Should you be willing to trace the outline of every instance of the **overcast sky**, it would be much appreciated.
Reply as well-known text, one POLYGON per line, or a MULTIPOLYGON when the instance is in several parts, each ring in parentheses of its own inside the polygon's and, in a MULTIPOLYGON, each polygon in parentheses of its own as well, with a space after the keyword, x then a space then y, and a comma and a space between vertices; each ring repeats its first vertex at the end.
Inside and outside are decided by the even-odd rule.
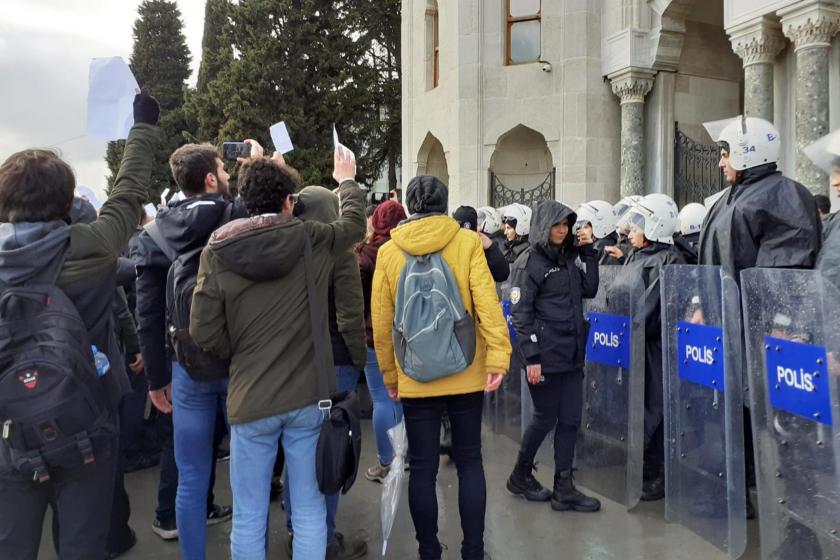
MULTIPOLYGON (((133 43, 132 30, 140 0, 1 0, 0 5, 0 141, 0 163, 17 150, 30 147, 56 147, 75 170, 78 184, 88 186, 100 193, 104 187, 107 168, 104 162, 106 143, 85 139, 86 103, 89 62, 94 57, 122 56, 128 63, 133 43)), ((185 34, 192 57, 193 85, 199 62, 205 0, 177 0, 185 27, 185 34)))

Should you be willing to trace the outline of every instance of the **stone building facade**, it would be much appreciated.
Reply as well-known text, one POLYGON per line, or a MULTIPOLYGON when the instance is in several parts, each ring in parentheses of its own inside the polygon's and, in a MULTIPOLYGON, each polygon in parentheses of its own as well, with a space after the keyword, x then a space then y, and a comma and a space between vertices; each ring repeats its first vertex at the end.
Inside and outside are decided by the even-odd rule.
POLYGON ((816 192, 828 192, 828 179, 801 154, 801 148, 840 124, 840 0, 404 0, 402 9, 403 95, 403 165, 405 177, 424 173, 436 175, 449 184, 452 208, 461 204, 501 206, 518 199, 527 203, 550 196, 571 205, 595 198, 617 201, 622 195, 665 191, 682 203, 702 199, 721 187, 716 150, 701 124, 744 113, 772 120, 781 131, 785 147, 781 169, 816 192))

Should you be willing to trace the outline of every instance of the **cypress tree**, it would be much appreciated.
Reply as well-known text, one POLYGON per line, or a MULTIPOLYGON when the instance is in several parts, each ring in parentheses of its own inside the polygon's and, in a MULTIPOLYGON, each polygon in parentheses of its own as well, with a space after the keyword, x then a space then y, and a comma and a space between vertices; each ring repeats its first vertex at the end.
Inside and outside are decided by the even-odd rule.
POLYGON ((306 184, 330 184, 332 169, 332 126, 337 125, 342 142, 356 153, 359 166, 359 179, 368 181, 378 176, 380 164, 370 159, 372 141, 379 123, 379 111, 374 102, 376 73, 367 60, 368 45, 359 35, 354 25, 352 2, 327 0, 240 0, 237 5, 229 5, 233 59, 207 87, 210 104, 220 109, 223 121, 216 141, 255 138, 270 150, 269 125, 282 120, 287 123, 295 149, 286 159, 300 171, 306 184))
POLYGON ((209 94, 210 86, 229 65, 233 59, 229 19, 230 13, 230 0, 207 0, 205 6, 204 29, 202 43, 202 57, 198 75, 196 88, 187 92, 186 108, 192 129, 196 132, 196 141, 216 141, 223 121, 222 109, 213 100, 209 94))

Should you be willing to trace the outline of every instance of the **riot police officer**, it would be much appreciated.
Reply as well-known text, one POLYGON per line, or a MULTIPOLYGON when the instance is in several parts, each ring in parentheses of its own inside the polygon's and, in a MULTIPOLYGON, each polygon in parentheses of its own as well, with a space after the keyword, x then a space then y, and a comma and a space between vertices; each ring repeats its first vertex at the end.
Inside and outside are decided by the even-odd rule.
POLYGON ((527 379, 534 406, 534 414, 524 434, 516 465, 507 483, 508 491, 531 501, 550 501, 553 510, 596 511, 600 509, 600 502, 579 492, 574 485, 572 475, 574 451, 582 410, 582 389, 587 329, 583 313, 583 298, 594 298, 598 290, 598 254, 592 247, 592 239, 582 232, 577 247, 571 230, 578 218, 571 209, 557 201, 543 201, 537 206, 533 220, 529 248, 518 257, 513 266, 511 291, 512 317, 518 340, 518 350, 525 362, 527 379), (553 428, 555 472, 553 491, 545 490, 533 475, 534 458, 544 439, 553 428), (584 263, 584 270, 578 267, 578 257, 584 263))
POLYGON ((686 263, 694 265, 698 264, 698 253, 700 236, 702 229, 702 225, 709 210, 703 204, 695 203, 690 203, 681 210, 678 216, 678 221, 677 230, 674 235, 674 241, 675 245, 681 253, 686 263))
POLYGON ((666 195, 657 194, 647 196, 632 206, 618 226, 626 231, 633 249, 626 258, 624 266, 627 273, 641 278, 645 287, 645 340, 644 459, 642 500, 650 501, 664 498, 664 416, 660 285, 659 278, 665 265, 684 264, 684 259, 674 244, 673 235, 676 229, 678 212, 676 204, 666 195))
MULTIPOLYGON (((617 228, 616 233, 618 241, 615 245, 604 247, 604 251, 613 259, 608 264, 623 264, 625 257, 632 249, 626 234, 627 232, 617 228)), ((642 200, 643 197, 638 195, 632 195, 622 198, 614 207, 614 212, 617 224, 621 223, 622 219, 635 204, 642 200)))
POLYGON ((502 210, 503 219, 504 233, 507 240, 504 251, 507 261, 512 265, 517 259, 529 246, 529 237, 532 212, 530 208, 521 204, 514 204, 502 210))
POLYGON ((481 207, 477 209, 478 225, 478 231, 486 235, 498 246, 500 251, 504 254, 506 238, 503 231, 502 216, 500 211, 492 207, 481 207))
POLYGON ((813 268, 821 246, 821 227, 812 195, 804 186, 782 175, 777 168, 781 147, 780 134, 772 124, 760 118, 737 117, 724 126, 718 135, 710 124, 707 128, 719 144, 721 156, 719 166, 730 186, 710 209, 700 240, 698 263, 704 265, 719 265, 740 284, 740 271, 754 267, 789 268, 813 268))
POLYGON ((612 204, 602 200, 593 200, 578 207, 576 211, 577 219, 575 226, 575 235, 581 229, 586 229, 594 240, 593 248, 599 253, 599 265, 612 264, 617 264, 611 256, 605 252, 606 247, 618 245, 618 234, 615 228, 617 220, 612 204))

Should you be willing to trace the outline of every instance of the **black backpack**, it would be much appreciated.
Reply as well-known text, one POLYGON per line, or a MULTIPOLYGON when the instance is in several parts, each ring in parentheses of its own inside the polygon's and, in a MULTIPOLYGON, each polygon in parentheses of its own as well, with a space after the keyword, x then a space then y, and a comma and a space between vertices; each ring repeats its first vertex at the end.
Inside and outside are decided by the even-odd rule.
POLYGON ((104 389, 96 369, 88 330, 74 304, 61 289, 52 284, 39 284, 7 286, 0 290, 0 423, 3 429, 0 444, 0 460, 6 462, 23 475, 39 482, 47 482, 54 468, 70 469, 95 462, 92 439, 114 433, 104 389))
MULTIPOLYGON (((166 290, 166 325, 168 338, 176 359, 193 380, 200 381, 212 381, 228 378, 230 362, 205 351, 196 344, 189 332, 191 306, 200 263, 200 257, 203 247, 197 248, 180 256, 163 236, 155 222, 150 222, 145 229, 155 243, 172 262, 167 275, 166 290)), ((226 224, 231 219, 233 204, 228 204, 219 226, 226 224)))

